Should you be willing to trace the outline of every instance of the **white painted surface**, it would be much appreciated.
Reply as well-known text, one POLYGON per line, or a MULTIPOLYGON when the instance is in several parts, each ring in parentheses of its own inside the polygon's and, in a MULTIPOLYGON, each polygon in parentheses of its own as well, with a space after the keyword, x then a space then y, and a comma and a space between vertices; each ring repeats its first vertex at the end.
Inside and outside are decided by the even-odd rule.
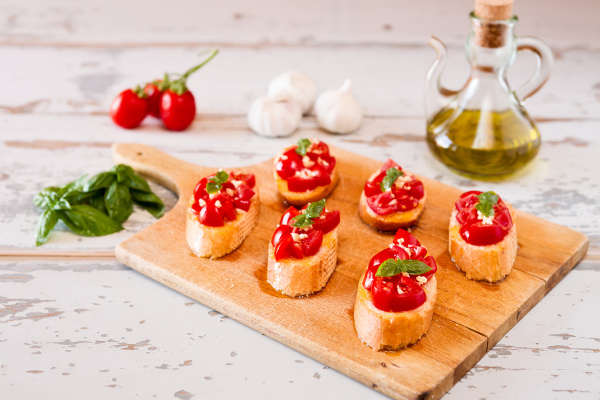
MULTIPOLYGON (((84 3, 61 0, 23 2, 6 0, 0 20, 0 56, 4 80, 0 100, 0 255, 0 334, 0 398, 183 398, 276 398, 316 398, 375 399, 383 396, 324 366, 194 302, 108 259, 28 257, 30 253, 111 254, 115 244, 153 222, 152 216, 136 210, 122 233, 102 238, 81 238, 59 231, 46 246, 34 250, 32 232, 38 214, 30 199, 41 188, 111 167, 109 145, 116 140, 152 144, 189 162, 228 167, 252 164, 272 157, 276 150, 304 136, 319 137, 335 145, 381 160, 393 155, 410 171, 465 189, 482 186, 452 174, 431 158, 424 141, 422 84, 434 51, 423 45, 432 33, 450 44, 450 61, 443 83, 458 88, 468 76, 462 50, 472 1, 310 1, 296 3, 261 1, 171 2, 171 11, 157 2, 95 0, 84 3), (253 98, 263 93, 270 78, 292 67, 311 73, 322 89, 338 86, 346 76, 354 80, 357 96, 368 116, 359 132, 342 138, 317 131, 313 118, 304 119, 301 130, 289 139, 268 140, 249 133, 242 116, 253 98), (166 133, 156 122, 146 121, 143 128, 128 132, 113 126, 105 111, 112 98, 124 88, 194 64, 197 52, 217 43, 223 53, 189 81, 201 115, 187 133, 166 133)), ((517 2, 515 9, 521 19, 516 33, 539 35, 557 51, 556 68, 547 86, 527 102, 528 111, 539 120, 544 143, 538 159, 522 174, 506 182, 487 185, 522 210, 586 233, 592 239, 588 256, 450 391, 446 398, 525 399, 598 399, 600 395, 600 321, 598 312, 600 276, 600 160, 600 86, 597 18, 599 1, 553 2, 517 2)), ((514 88, 533 71, 534 58, 523 55, 508 74, 514 88)), ((159 195, 172 207, 176 197, 159 187, 159 195)))

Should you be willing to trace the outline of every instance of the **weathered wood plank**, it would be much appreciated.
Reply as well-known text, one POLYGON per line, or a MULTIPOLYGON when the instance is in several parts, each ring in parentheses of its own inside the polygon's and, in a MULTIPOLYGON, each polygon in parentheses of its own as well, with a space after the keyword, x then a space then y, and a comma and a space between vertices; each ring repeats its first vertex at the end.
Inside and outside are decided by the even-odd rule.
MULTIPOLYGON (((468 14, 473 8, 473 0, 463 0, 450 2, 441 0, 413 1, 374 0, 367 2, 349 2, 309 0, 298 3, 248 2, 241 0, 195 2, 191 0, 172 0, 166 9, 164 3, 123 3, 116 0, 91 0, 84 6, 75 7, 67 0, 20 2, 16 0, 6 0, 3 5, 4 16, 0 23, 0 42, 24 44, 64 43, 81 45, 134 43, 139 45, 181 43, 205 43, 224 42, 257 45, 268 43, 283 43, 290 45, 381 43, 396 43, 421 44, 432 34, 445 38, 456 44, 462 44, 468 28, 468 14)), ((540 7, 534 2, 516 2, 515 11, 520 20, 519 33, 538 36, 558 45, 567 44, 598 43, 600 31, 594 17, 600 10, 597 1, 579 1, 581 8, 560 0, 550 0, 540 7), (587 12, 580 12, 583 6, 587 12)))
MULTIPOLYGON (((245 115, 253 99, 265 93, 268 82, 281 72, 291 69, 297 69, 312 75, 321 90, 338 88, 346 78, 352 79, 354 93, 367 114, 373 116, 402 116, 419 117, 424 115, 423 95, 425 74, 435 56, 434 51, 426 46, 380 47, 267 47, 261 48, 227 47, 210 63, 189 80, 189 87, 196 96, 197 107, 199 115, 214 114, 245 115)), ((107 114, 111 100, 122 90, 161 77, 164 71, 181 72, 198 62, 197 54, 207 46, 181 46, 157 49, 148 47, 92 48, 0 46, 0 59, 4 60, 3 70, 18 90, 0 91, 0 110, 14 113, 107 114), (52 71, 50 80, 47 71, 52 71)), ((576 48, 557 58, 552 76, 545 87, 527 102, 527 110, 534 118, 596 118, 600 113, 599 91, 600 71, 588 65, 600 65, 600 51, 596 49, 576 48)), ((465 58, 463 45, 449 48, 448 65, 442 80, 449 88, 460 88, 467 79, 470 69, 465 58)), ((508 72, 509 81, 515 89, 533 74, 536 59, 531 54, 519 56, 508 72)))

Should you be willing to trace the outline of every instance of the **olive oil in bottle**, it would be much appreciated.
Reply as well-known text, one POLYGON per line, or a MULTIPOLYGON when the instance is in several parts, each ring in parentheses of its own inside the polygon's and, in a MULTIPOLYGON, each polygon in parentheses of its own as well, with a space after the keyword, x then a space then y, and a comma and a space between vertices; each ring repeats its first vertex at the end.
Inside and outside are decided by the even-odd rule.
POLYGON ((518 114, 510 108, 504 111, 467 110, 463 109, 448 108, 443 110, 432 119, 427 128, 427 141, 430 149, 436 158, 456 172, 472 178, 487 180, 500 179, 512 174, 526 165, 537 155, 541 143, 538 129, 522 108, 518 114))

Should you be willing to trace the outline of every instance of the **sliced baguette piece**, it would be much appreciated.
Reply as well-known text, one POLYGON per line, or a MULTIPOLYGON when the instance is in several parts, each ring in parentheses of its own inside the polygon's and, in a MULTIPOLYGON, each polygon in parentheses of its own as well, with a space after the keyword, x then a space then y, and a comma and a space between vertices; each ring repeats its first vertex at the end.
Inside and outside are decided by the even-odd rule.
POLYGON ((479 281, 496 282, 505 278, 511 271, 515 261, 518 246, 517 242, 516 225, 516 217, 514 209, 507 203, 505 202, 512 219, 513 225, 503 240, 496 244, 485 246, 477 246, 467 243, 460 234, 460 230, 461 226, 456 217, 457 213, 456 208, 452 213, 450 220, 449 231, 449 251, 452 259, 459 270, 465 272, 466 278, 479 281))
MULTIPOLYGON (((378 215, 369 207, 364 190, 363 189, 359 202, 358 210, 359 216, 365 223, 381 231, 396 231, 399 229, 406 229, 416 224, 416 223, 423 211, 427 196, 425 191, 416 208, 403 212, 396 212, 386 215, 378 215)), ((368 180, 371 181, 379 174, 379 171, 371 175, 368 180)))
POLYGON ((337 263, 338 227, 323 236, 323 241, 319 250, 315 255, 306 257, 302 259, 288 258, 277 261, 274 254, 274 247, 269 242, 268 255, 268 261, 267 280, 278 291, 288 296, 293 297, 308 295, 318 292, 323 289, 335 269, 337 263))
POLYGON ((436 277, 432 276, 423 286, 426 296, 426 301, 416 309, 402 312, 387 312, 377 309, 373 304, 371 292, 364 288, 363 284, 364 274, 359 281, 356 300, 354 308, 354 322, 359 339, 376 351, 387 350, 399 350, 417 342, 429 329, 437 296, 437 284, 436 277))
POLYGON ((198 215, 192 211, 191 206, 195 200, 193 194, 188 205, 186 224, 186 240, 193 253, 200 257, 215 259, 230 253, 239 247, 257 223, 260 206, 258 188, 254 186, 255 195, 251 198, 249 210, 246 212, 236 209, 237 217, 234 221, 225 221, 223 226, 219 227, 211 227, 201 224, 198 219, 198 215))
MULTIPOLYGON (((319 186, 312 190, 304 192, 293 192, 289 190, 287 181, 279 177, 276 170, 273 168, 274 177, 278 191, 287 203, 296 206, 302 206, 317 201, 330 195, 339 181, 338 167, 337 162, 330 175, 331 177, 331 184, 324 186, 319 186)), ((275 157, 275 164, 282 154, 290 148, 286 148, 275 157)))

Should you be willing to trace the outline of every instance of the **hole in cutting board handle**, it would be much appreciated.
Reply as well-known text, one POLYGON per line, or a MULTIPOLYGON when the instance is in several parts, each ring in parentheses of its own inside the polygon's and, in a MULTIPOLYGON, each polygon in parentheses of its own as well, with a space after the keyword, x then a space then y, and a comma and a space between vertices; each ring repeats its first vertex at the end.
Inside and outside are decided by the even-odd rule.
POLYGON ((137 152, 138 157, 139 156, 143 156, 143 152, 137 152))

